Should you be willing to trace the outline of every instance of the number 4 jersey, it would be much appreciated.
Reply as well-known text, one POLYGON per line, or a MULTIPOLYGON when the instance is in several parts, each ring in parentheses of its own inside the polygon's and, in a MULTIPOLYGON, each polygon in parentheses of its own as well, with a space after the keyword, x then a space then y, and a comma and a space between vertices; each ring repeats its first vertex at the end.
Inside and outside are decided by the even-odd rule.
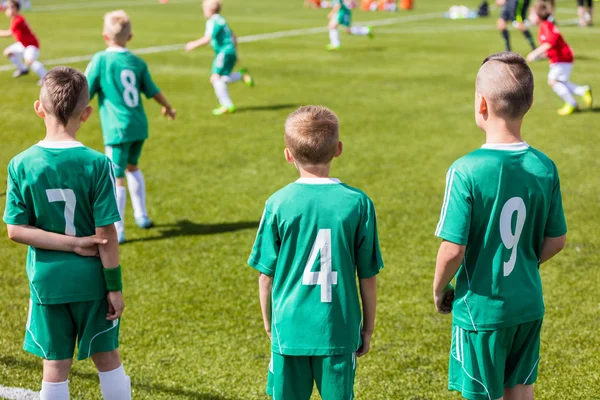
POLYGON ((95 54, 87 68, 85 73, 88 80, 91 98, 98 94, 99 111, 105 145, 115 145, 148 139, 148 122, 141 99, 141 92, 148 98, 156 96, 159 92, 151 77, 147 65, 143 60, 124 48, 118 47, 111 47, 106 50, 95 54))
POLYGON ((544 154, 523 143, 486 145, 456 161, 447 173, 445 196, 435 236, 466 247, 465 258, 456 276, 456 290, 453 308, 453 319, 455 324, 466 330, 493 330, 512 326, 542 318, 544 314, 544 305, 539 268, 539 263, 544 237, 558 237, 567 233, 563 209, 558 172, 554 163, 544 154))
MULTIPOLYGON (((111 162, 107 157, 76 142, 54 142, 42 141, 17 156, 9 163, 5 214, 4 223, 11 225, 30 225, 46 231, 80 237, 94 235, 96 227, 106 226, 120 220, 115 197, 114 176, 111 162)), ((27 273, 30 284, 31 299, 38 304, 58 304, 102 299, 106 292, 101 260, 96 257, 81 257, 73 253, 46 250, 29 247, 27 261, 27 273)))
POLYGON ((296 356, 323 356, 352 353, 360 346, 362 317, 356 278, 369 278, 375 276, 383 266, 378 240, 376 219, 374 205, 365 194, 334 179, 324 178, 310 179, 302 178, 280 190, 268 199, 252 252, 248 264, 262 273, 273 277, 272 304, 272 351, 278 354, 296 356))

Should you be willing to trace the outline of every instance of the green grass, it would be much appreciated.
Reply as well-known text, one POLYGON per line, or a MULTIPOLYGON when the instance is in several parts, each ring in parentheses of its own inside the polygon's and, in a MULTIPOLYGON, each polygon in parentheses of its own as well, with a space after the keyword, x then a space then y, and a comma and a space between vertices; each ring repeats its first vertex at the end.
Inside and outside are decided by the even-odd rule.
MULTIPOLYGON (((361 359, 355 387, 358 399, 453 399, 459 397, 445 390, 451 319, 435 313, 431 298, 431 284, 438 241, 433 235, 443 195, 446 169, 455 159, 480 146, 485 138, 472 121, 474 77, 482 58, 503 48, 493 20, 450 21, 431 15, 422 21, 404 21, 378 28, 375 39, 342 36, 343 51, 326 53, 327 32, 241 44, 240 59, 256 76, 256 89, 234 84, 230 91, 240 113, 216 119, 209 112, 217 103, 208 80, 212 51, 203 48, 189 55, 179 51, 144 56, 157 83, 180 112, 177 122, 164 121, 156 104, 146 103, 152 131, 140 163, 147 180, 150 213, 158 226, 148 232, 136 229, 129 204, 127 211, 128 243, 121 248, 127 306, 121 328, 121 351, 137 399, 262 399, 270 348, 260 318, 256 273, 245 265, 265 200, 269 195, 298 176, 283 158, 282 126, 286 115, 300 104, 324 104, 339 113, 345 153, 334 164, 332 175, 367 192, 377 206, 382 253, 387 267, 380 274, 377 325, 371 353, 361 359)), ((536 392, 539 399, 600 399, 600 352, 598 287, 600 168, 597 109, 561 119, 554 113, 561 103, 545 83, 548 67, 545 62, 532 65, 536 78, 535 105, 525 121, 524 136, 529 143, 547 153, 558 164, 570 233, 567 250, 542 268, 547 310, 542 337, 542 356, 536 392)), ((0 385, 40 390, 41 361, 21 350, 28 299, 24 247, 0 239, 0 385)), ((79 2, 89 8, 54 11, 47 7, 64 3, 56 0, 34 1, 39 10, 26 15, 42 42, 42 60, 89 54, 104 48, 100 35, 103 13, 124 3, 119 1, 79 2)), ((177 0, 162 6, 152 0, 125 1, 135 26, 134 48, 180 43, 199 37, 204 30, 200 2, 177 0)), ((38 92, 33 76, 13 81, 8 72, 0 72, 3 110, 0 122, 0 166, 44 136, 44 126, 31 109, 38 92)), ((302 9, 301 1, 226 0, 224 12, 238 36, 326 25, 326 11, 302 9)), ((598 86, 598 28, 584 30, 565 24, 560 27, 577 54, 573 80, 598 86)), ((70 386, 73 399, 100 399, 98 383, 91 361, 74 363, 70 386)), ((355 12, 354 22, 447 11, 454 0, 417 0, 415 11, 390 14, 355 12)), ((103 149, 97 114, 81 130, 79 139, 94 149, 103 149)), ((576 17, 572 2, 561 2, 558 18, 564 22, 576 17)), ((514 50, 524 53, 528 50, 524 39, 513 30, 514 50)), ((85 62, 72 65, 84 70, 85 62)))

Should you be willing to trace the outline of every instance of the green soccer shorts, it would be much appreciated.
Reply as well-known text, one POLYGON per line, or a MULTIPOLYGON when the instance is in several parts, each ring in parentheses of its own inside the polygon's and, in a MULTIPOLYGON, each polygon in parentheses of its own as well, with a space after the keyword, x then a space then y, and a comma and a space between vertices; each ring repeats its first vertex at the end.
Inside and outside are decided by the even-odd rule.
POLYGON ((142 150, 144 144, 144 140, 107 146, 106 145, 105 151, 106 155, 111 159, 115 167, 115 177, 124 179, 127 165, 138 165, 139 160, 142 150))
POLYGON ((452 346, 450 353, 448 389, 462 392, 463 398, 477 400, 493 400, 503 397, 505 387, 511 388, 517 385, 531 385, 536 381, 540 356, 540 338, 542 319, 515 326, 492 331, 467 331, 453 324, 452 346))
POLYGON ((266 393, 275 400, 283 399, 288 400, 310 400, 315 381, 322 400, 354 399, 353 387, 356 369, 356 353, 349 354, 328 356, 288 356, 272 353, 269 369, 266 393))
POLYGON ((111 321, 105 320, 108 312, 108 303, 106 299, 62 304, 43 305, 30 301, 29 311, 23 348, 28 352, 48 360, 61 360, 73 358, 76 343, 78 347, 77 360, 83 360, 98 352, 108 352, 118 348, 120 320, 111 321))
POLYGON ((340 9, 337 14, 337 22, 341 25, 348 27, 352 26, 351 25, 351 11, 349 10, 340 9))
POLYGON ((225 52, 221 52, 216 55, 212 65, 211 74, 216 74, 222 76, 229 76, 233 69, 237 60, 237 55, 234 53, 225 52))

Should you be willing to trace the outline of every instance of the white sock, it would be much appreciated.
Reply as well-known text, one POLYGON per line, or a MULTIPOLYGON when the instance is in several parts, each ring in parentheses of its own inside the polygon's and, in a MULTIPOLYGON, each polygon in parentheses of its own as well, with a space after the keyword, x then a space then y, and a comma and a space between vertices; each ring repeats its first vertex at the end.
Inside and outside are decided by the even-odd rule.
POLYGON ((34 61, 31 65, 31 68, 35 74, 36 73, 42 80, 44 78, 47 72, 45 68, 42 63, 38 61, 34 61))
POLYGON ((552 87, 553 91, 562 98, 565 102, 570 104, 575 107, 577 107, 577 103, 575 99, 569 90, 569 89, 565 84, 561 82, 556 82, 552 87))
POLYGON ((40 394, 40 400, 69 400, 70 397, 68 383, 68 379, 67 381, 56 383, 42 381, 42 388, 40 394))
POLYGON ((583 96, 589 88, 586 86, 582 86, 574 84, 570 82, 566 82, 565 84, 568 88, 570 92, 578 96, 583 96))
POLYGON ((10 62, 14 64, 20 71, 26 71, 28 70, 27 66, 23 63, 23 61, 21 57, 13 54, 9 58, 10 62))
POLYGON ((329 31, 330 42, 332 46, 336 47, 340 46, 340 42, 339 31, 336 29, 334 29, 329 31))
POLYGON ((118 209, 121 219, 121 221, 115 223, 115 226, 118 233, 124 232, 124 221, 126 201, 126 191, 125 187, 121 186, 116 186, 117 199, 117 203, 118 209))
POLYGON ((369 33, 369 29, 368 27, 356 26, 352 26, 350 29, 350 33, 353 35, 368 35, 369 33))
POLYGON ((240 72, 236 72, 229 75, 229 83, 231 83, 239 81, 242 79, 242 75, 240 72))
POLYGON ((131 384, 129 376, 127 376, 122 365, 114 370, 106 372, 99 372, 100 386, 103 399, 108 400, 131 400, 131 384))
POLYGON ((132 204, 134 213, 134 218, 138 219, 142 217, 147 217, 148 215, 146 207, 146 193, 144 177, 140 169, 134 172, 126 172, 127 183, 132 204))
POLYGON ((225 107, 231 107, 233 104, 228 92, 227 84, 221 79, 218 79, 213 82, 214 91, 221 105, 225 107))

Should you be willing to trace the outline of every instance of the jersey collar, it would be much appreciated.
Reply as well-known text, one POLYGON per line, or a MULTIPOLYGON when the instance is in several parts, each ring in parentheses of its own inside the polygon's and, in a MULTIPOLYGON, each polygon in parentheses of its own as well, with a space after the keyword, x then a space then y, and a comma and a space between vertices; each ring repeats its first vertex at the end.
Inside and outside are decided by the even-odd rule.
POLYGON ((530 146, 525 142, 519 142, 521 143, 499 144, 493 144, 495 143, 487 144, 482 145, 482 149, 498 150, 509 151, 518 151, 527 150, 530 146))
POLYGON ((127 48, 119 46, 111 46, 106 49, 107 52, 113 52, 124 53, 129 51, 127 48))
POLYGON ((296 182, 296 183, 309 184, 317 185, 338 184, 342 182, 338 179, 334 178, 299 178, 296 182))
POLYGON ((50 141, 40 140, 37 145, 40 147, 50 149, 67 149, 80 147, 84 147, 84 146, 81 142, 75 141, 50 141))

